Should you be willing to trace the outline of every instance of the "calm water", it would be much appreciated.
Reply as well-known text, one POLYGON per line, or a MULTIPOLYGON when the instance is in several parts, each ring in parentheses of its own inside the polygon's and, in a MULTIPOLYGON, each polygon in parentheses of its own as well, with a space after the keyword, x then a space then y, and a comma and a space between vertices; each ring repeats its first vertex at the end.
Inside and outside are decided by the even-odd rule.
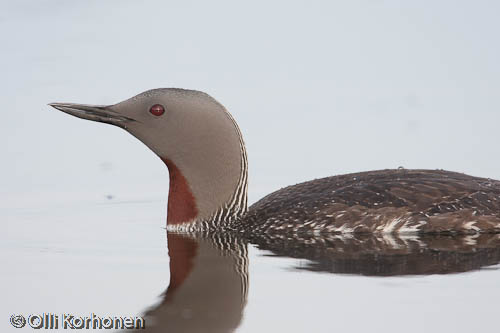
POLYGON ((222 331, 236 327, 239 332, 453 332, 498 331, 500 300, 497 237, 422 239, 407 237, 304 239, 290 244, 281 240, 260 240, 257 245, 234 239, 191 239, 179 235, 166 238, 165 221, 168 180, 165 166, 135 138, 117 128, 80 120, 49 108, 46 103, 62 101, 109 105, 154 87, 180 87, 207 91, 227 107, 241 126, 249 154, 251 203, 279 187, 324 176, 385 168, 442 168, 499 180, 500 68, 498 2, 416 1, 249 1, 104 1, 18 0, 0 1, 1 69, 0 91, 2 156, 0 166, 0 261, 2 269, 0 288, 0 332, 29 332, 32 328, 14 329, 8 321, 12 314, 70 313, 79 316, 146 316, 148 328, 162 327, 163 331, 222 331))
POLYGON ((8 321, 12 314, 68 313, 79 316, 143 316, 148 331, 169 332, 263 332, 272 331, 303 332, 361 331, 366 330, 393 332, 407 331, 412 332, 466 332, 479 328, 488 331, 497 330, 500 299, 499 279, 500 237, 496 235, 457 237, 341 237, 335 234, 330 237, 298 240, 261 239, 255 245, 233 237, 197 237, 179 234, 167 234, 164 228, 163 214, 164 198, 159 196, 120 198, 109 196, 96 197, 81 194, 42 198, 28 208, 12 204, 1 212, 6 229, 1 238, 2 282, 1 331, 31 331, 29 327, 14 329, 8 321))

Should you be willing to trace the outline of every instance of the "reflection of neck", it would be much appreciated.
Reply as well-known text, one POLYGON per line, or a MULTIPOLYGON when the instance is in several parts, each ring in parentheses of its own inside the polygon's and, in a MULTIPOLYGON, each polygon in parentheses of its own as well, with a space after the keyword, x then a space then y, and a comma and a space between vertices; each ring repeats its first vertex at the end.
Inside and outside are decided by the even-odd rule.
POLYGON ((170 284, 161 303, 146 313, 146 323, 153 323, 146 330, 172 332, 233 332, 241 321, 243 310, 246 304, 248 273, 248 265, 246 244, 238 240, 196 238, 181 234, 169 233, 167 235, 170 260, 170 284))
POLYGON ((167 236, 170 260, 170 283, 167 292, 169 294, 182 285, 184 281, 193 269, 194 259, 197 253, 198 245, 194 240, 183 237, 179 235, 168 233, 167 236))

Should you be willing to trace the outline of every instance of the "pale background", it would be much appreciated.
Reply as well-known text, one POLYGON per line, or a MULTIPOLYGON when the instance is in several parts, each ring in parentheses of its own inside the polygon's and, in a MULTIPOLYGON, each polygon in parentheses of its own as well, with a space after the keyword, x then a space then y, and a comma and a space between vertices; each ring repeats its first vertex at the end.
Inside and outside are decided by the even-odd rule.
MULTIPOLYGON (((499 1, 126 1, 0 0, 0 149, 0 220, 5 230, 0 237, 2 266, 12 268, 3 277, 0 322, 5 325, 11 312, 65 310, 73 303, 76 312, 116 310, 120 314, 143 310, 167 287, 168 275, 164 230, 169 175, 163 163, 134 138, 119 128, 76 119, 46 106, 51 102, 111 104, 156 87, 179 87, 206 91, 225 105, 239 123, 247 145, 250 167, 250 202, 254 202, 268 192, 290 184, 334 174, 396 167, 442 169, 500 179, 500 102, 499 1), (129 252, 127 278, 116 282, 117 259, 129 252), (125 302, 112 287, 118 285, 144 298, 125 302), (78 300, 69 301, 67 291, 72 289, 78 300), (147 279, 139 291, 134 279, 147 279), (98 294, 83 292, 98 285, 98 294), (153 273, 161 267, 161 282, 153 273), (78 271, 69 277, 68 266, 78 271), (137 247, 144 251, 134 256, 137 247)), ((267 315, 265 298, 258 308, 251 293, 247 310, 267 315)), ((492 320, 487 302, 479 298, 484 316, 492 320)), ((439 280, 434 288, 453 285, 447 280, 439 280)), ((362 325, 355 312, 351 325, 362 325)), ((455 322, 454 330, 469 328, 455 322)), ((258 321, 247 320, 244 327, 250 327, 258 321)))

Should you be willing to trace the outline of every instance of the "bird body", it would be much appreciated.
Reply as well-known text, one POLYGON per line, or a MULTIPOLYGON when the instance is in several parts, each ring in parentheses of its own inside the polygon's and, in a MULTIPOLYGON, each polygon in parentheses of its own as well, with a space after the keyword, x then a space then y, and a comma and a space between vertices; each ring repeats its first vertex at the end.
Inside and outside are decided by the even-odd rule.
POLYGON ((284 233, 288 234, 336 232, 341 233, 455 233, 500 232, 500 181, 474 177, 459 173, 440 170, 415 170, 397 169, 365 172, 323 178, 287 187, 270 194, 251 206, 242 223, 252 225, 252 231, 262 233, 284 233))
POLYGON ((374 171, 323 178, 287 187, 270 194, 247 209, 248 171, 247 154, 241 132, 233 117, 221 104, 207 94, 196 91, 172 88, 150 90, 115 105, 101 106, 67 103, 54 103, 50 105, 62 111, 81 118, 119 126, 139 139, 164 161, 169 170, 170 182, 167 222, 167 230, 190 231, 231 232, 249 235, 269 234, 374 233, 500 233, 500 182, 441 170, 409 170, 403 169, 374 171))

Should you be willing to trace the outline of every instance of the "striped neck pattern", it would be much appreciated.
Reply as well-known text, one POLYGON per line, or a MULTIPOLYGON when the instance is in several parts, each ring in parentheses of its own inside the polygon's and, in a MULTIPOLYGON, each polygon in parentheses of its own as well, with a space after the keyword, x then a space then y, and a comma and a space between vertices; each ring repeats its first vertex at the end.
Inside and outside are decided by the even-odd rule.
POLYGON ((226 116, 230 119, 237 131, 239 141, 240 153, 240 166, 238 182, 229 200, 217 209, 209 218, 201 220, 195 220, 189 223, 175 224, 171 225, 167 224, 167 231, 188 232, 210 231, 224 229, 231 229, 231 225, 236 221, 239 221, 248 211, 248 163, 246 150, 243 138, 240 129, 231 114, 224 109, 226 116))

